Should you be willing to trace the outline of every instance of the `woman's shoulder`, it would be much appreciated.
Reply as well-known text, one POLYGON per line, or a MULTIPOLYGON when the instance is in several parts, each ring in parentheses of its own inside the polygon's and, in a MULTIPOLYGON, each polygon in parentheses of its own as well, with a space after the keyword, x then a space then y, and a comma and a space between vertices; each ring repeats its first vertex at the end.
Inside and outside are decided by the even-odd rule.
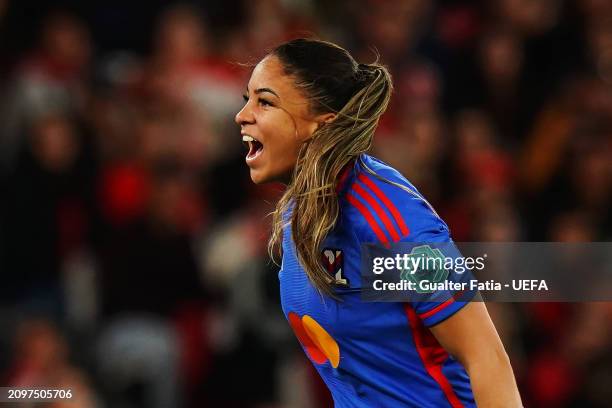
POLYGON ((412 184, 400 173, 395 169, 382 161, 370 155, 362 155, 356 160, 351 174, 347 179, 342 189, 341 203, 343 224, 355 230, 357 237, 365 239, 365 242, 383 242, 416 241, 424 239, 440 239, 444 240, 448 238, 448 228, 431 205, 412 184), (441 234, 446 236, 437 237, 441 234))

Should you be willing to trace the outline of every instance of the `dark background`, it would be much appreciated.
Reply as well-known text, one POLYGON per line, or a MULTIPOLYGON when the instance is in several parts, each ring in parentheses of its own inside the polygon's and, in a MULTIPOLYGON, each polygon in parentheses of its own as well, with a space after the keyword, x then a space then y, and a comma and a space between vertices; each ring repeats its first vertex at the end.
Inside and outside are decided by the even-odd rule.
MULTIPOLYGON (((361 62, 372 62, 376 49, 396 80, 393 101, 377 132, 374 154, 397 168, 415 184, 448 223, 455 241, 609 241, 612 169, 612 3, 606 0, 378 1, 318 1, 294 0, 171 2, 37 2, 0 0, 0 385, 73 387, 80 407, 330 407, 329 398, 282 316, 278 298, 277 268, 269 262, 265 249, 270 219, 266 218, 280 192, 280 186, 254 187, 250 181, 234 116, 240 107, 251 64, 282 40, 312 34, 344 45, 361 62)), ((612 398, 611 303, 530 303, 488 305, 512 361, 526 407, 606 407, 612 398)))

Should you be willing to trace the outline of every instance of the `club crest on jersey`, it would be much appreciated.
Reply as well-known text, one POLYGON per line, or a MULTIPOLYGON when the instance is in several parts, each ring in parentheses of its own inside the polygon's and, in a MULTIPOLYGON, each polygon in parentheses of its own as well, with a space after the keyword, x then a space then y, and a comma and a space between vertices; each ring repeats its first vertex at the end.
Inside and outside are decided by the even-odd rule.
POLYGON ((343 265, 344 263, 342 250, 338 249, 330 248, 325 248, 322 252, 322 260, 324 268, 333 276, 335 280, 335 284, 339 286, 349 286, 349 281, 343 276, 343 265))

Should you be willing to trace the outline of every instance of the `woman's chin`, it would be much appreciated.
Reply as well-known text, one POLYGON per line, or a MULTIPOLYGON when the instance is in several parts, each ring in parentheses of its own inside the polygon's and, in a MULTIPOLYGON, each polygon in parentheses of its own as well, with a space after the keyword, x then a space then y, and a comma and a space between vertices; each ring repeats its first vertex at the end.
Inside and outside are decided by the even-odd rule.
POLYGON ((261 184, 265 183, 269 181, 265 174, 260 170, 252 169, 251 167, 250 172, 250 177, 254 184, 261 184))
POLYGON ((280 175, 271 174, 264 172, 260 170, 252 169, 251 167, 250 172, 250 176, 253 183, 257 185, 269 183, 280 183, 288 186, 291 177, 291 173, 284 174, 280 175))

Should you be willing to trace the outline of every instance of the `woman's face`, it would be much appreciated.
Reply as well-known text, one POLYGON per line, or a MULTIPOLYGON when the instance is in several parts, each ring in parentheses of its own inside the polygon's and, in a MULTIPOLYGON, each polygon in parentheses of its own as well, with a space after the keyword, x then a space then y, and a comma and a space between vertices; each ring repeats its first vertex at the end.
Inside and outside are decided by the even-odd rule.
POLYGON ((248 146, 249 150, 246 157, 246 162, 250 169, 250 174, 254 183, 258 184, 273 181, 288 181, 295 165, 300 146, 311 137, 318 124, 317 120, 324 120, 324 115, 317 117, 309 113, 308 102, 305 96, 294 84, 294 79, 284 74, 280 60, 274 56, 267 56, 254 69, 247 87, 244 107, 236 114, 235 121, 240 125, 242 139, 248 146))

